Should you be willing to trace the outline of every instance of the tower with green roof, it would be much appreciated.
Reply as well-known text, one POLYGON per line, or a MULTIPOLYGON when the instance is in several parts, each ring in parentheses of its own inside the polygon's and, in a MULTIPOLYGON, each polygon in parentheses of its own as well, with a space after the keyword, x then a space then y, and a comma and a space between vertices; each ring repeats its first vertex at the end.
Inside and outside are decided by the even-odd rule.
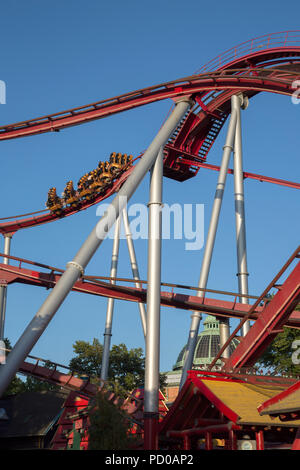
MULTIPOLYGON (((213 315, 207 315, 203 324, 203 331, 199 333, 193 361, 193 369, 207 369, 209 365, 216 356, 220 349, 220 340, 219 321, 213 315)), ((179 384, 185 357, 186 349, 186 344, 180 352, 172 371, 167 372, 166 375, 168 386, 175 387, 179 384)), ((229 346, 230 353, 231 355, 239 343, 238 338, 233 338, 229 346)), ((222 362, 219 358, 212 370, 220 370, 222 366, 222 362)))

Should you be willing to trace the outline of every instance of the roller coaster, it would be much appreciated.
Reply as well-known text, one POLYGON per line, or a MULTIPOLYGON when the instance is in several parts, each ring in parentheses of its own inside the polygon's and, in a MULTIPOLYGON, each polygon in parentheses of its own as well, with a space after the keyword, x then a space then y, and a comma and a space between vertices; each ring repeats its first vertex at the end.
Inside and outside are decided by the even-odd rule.
POLYGON ((110 156, 109 161, 104 162, 100 161, 97 168, 82 176, 78 182, 77 189, 76 191, 73 185, 73 181, 68 181, 61 197, 57 195, 55 186, 49 189, 46 205, 52 213, 61 213, 63 209, 68 207, 75 208, 83 201, 91 201, 99 194, 103 193, 114 180, 131 165, 132 155, 123 154, 114 152, 110 156))
MULTIPOLYGON (((209 292, 221 293, 207 289, 206 285, 227 173, 234 174, 236 184, 248 178, 300 189, 300 183, 246 172, 235 160, 234 170, 228 167, 231 152, 240 153, 239 140, 240 108, 246 109, 249 100, 259 93, 270 93, 291 96, 295 91, 295 84, 300 78, 300 31, 285 31, 252 39, 221 54, 190 76, 135 91, 61 112, 0 127, 0 141, 59 131, 163 100, 173 100, 174 106, 148 149, 136 158, 120 153, 112 153, 108 161, 99 163, 97 168, 80 177, 76 190, 72 181, 68 181, 61 197, 57 196, 56 187, 50 188, 46 204, 47 209, 1 220, 0 230, 6 242, 0 269, 3 282, 1 288, 1 330, 3 338, 5 301, 7 285, 15 281, 53 289, 47 300, 27 328, 9 355, 7 363, 0 371, 0 394, 4 391, 51 320, 66 296, 72 290, 117 299, 129 300, 147 305, 147 317, 144 327, 146 346, 146 362, 144 424, 145 449, 157 449, 158 429, 158 390, 157 386, 159 345, 158 332, 160 304, 194 311, 188 343, 191 358, 194 347, 193 336, 198 330, 202 312, 212 313, 222 320, 222 342, 220 351, 212 366, 220 356, 223 360, 223 373, 233 374, 253 365, 259 356, 282 329, 283 325, 300 329, 300 314, 295 309, 300 299, 300 246, 295 250, 287 262, 258 298, 249 295, 245 282, 246 274, 241 260, 239 276, 239 293, 220 292, 234 299, 221 301, 206 297, 209 292), (120 217, 125 209, 119 205, 121 195, 129 200, 146 173, 151 169, 149 220, 157 228, 160 224, 156 209, 161 206, 161 186, 162 176, 183 182, 195 177, 201 168, 219 171, 219 177, 208 238, 198 287, 161 283, 159 240, 153 240, 149 231, 148 280, 143 282, 137 275, 132 279, 119 279, 112 272, 109 278, 84 275, 84 269, 116 220, 108 214, 104 215, 97 227, 97 237, 95 229, 65 270, 10 256, 10 239, 19 230, 51 222, 77 213, 114 195, 111 206, 118 210, 116 215, 120 217), (206 163, 209 152, 226 122, 230 118, 221 167, 206 163), (231 358, 225 355, 231 337, 244 327, 240 343, 231 358), (230 336, 226 323, 228 317, 240 318, 241 322, 230 336), (49 273, 29 270, 21 267, 25 262, 50 271, 49 273), (174 292, 174 288, 194 290, 195 296, 174 292), (278 292, 271 300, 266 296, 274 286, 278 292), (160 291, 163 284, 172 287, 172 293, 160 291), (122 282, 135 282, 135 287, 121 286, 122 282), (13 260, 19 262, 19 267, 9 265, 13 260), (293 271, 284 279, 291 267, 293 271), (249 320, 255 321, 251 327, 249 320)), ((191 365, 187 354, 181 387, 186 379, 186 374, 191 365)), ((237 222, 241 234, 245 220, 237 222)), ((243 207, 243 200, 236 198, 236 203, 243 207)), ((111 324, 104 335, 111 335, 111 324)), ((239 246, 245 256, 246 246, 239 246)))

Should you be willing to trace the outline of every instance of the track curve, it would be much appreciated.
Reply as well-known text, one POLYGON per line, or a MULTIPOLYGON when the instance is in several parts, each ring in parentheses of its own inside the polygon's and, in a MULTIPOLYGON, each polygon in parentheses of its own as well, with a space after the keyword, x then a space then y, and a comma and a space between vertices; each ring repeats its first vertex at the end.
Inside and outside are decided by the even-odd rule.
MULTIPOLYGON (((203 162, 228 116, 231 95, 242 92, 250 98, 260 92, 267 92, 286 95, 291 95, 295 92, 294 82, 300 78, 300 30, 267 35, 249 41, 228 51, 214 59, 201 69, 202 73, 153 86, 61 112, 0 127, 0 140, 6 140, 48 132, 59 131, 65 128, 89 122, 165 99, 177 100, 185 96, 193 97, 195 104, 179 126, 165 148, 164 175, 182 181, 195 175, 200 167, 193 168, 193 162, 203 162), (191 156, 187 164, 185 155, 181 152, 189 152, 191 156), (211 71, 216 66, 217 70, 211 71), (179 160, 185 159, 184 163, 179 160)), ((0 231, 3 235, 13 233, 21 229, 48 223, 76 213, 102 201, 114 193, 131 173, 133 166, 126 171, 100 195, 96 195, 92 201, 82 201, 76 209, 68 207, 59 215, 48 212, 29 217, 21 216, 13 220, 10 219, 0 224, 0 231)))
POLYGON ((76 208, 72 207, 66 207, 60 215, 47 211, 33 217, 22 218, 22 215, 18 218, 11 220, 11 218, 6 222, 0 224, 0 232, 3 235, 13 234, 18 230, 40 225, 64 218, 73 215, 94 205, 106 199, 116 192, 127 178, 132 171, 134 167, 132 166, 123 173, 120 177, 107 187, 107 188, 103 193, 96 195, 94 199, 90 200, 82 200, 76 208))
MULTIPOLYGON (((288 74, 286 70, 276 69, 255 69, 255 75, 252 69, 248 70, 235 68, 226 73, 222 70, 210 73, 191 76, 140 90, 106 100, 92 103, 83 107, 70 109, 56 114, 46 115, 38 118, 0 127, 0 140, 5 140, 34 135, 46 132, 58 131, 64 128, 81 124, 132 109, 161 100, 170 99, 176 100, 181 97, 192 96, 213 90, 223 90, 227 89, 241 92, 251 90, 258 92, 262 91, 290 95, 296 90, 291 85, 299 76, 300 72, 291 70, 288 74)), ((293 51, 300 57, 300 46, 293 51)))

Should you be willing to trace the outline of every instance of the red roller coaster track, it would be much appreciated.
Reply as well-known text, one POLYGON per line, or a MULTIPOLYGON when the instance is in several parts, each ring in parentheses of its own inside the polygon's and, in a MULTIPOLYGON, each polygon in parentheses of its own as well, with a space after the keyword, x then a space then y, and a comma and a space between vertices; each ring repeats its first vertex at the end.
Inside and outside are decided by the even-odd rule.
MULTIPOLYGON (((183 96, 192 96, 196 103, 180 124, 165 148, 164 171, 165 176, 181 181, 196 175, 200 168, 219 169, 203 163, 209 151, 228 116, 231 95, 242 92, 250 98, 261 91, 287 95, 292 95, 295 90, 293 83, 300 77, 300 31, 286 31, 267 35, 253 39, 231 49, 201 68, 198 74, 138 90, 108 99, 56 113, 0 127, 0 140, 4 140, 61 130, 67 127, 78 125, 158 101, 168 99, 176 100, 183 96)), ((48 212, 44 213, 35 213, 30 217, 21 216, 7 219, 0 225, 1 234, 13 233, 21 229, 50 222, 75 213, 101 201, 116 191, 128 175, 129 171, 106 190, 104 194, 98 195, 91 201, 84 201, 76 208, 67 208, 59 215, 48 212)), ((281 184, 299 189, 299 184, 265 176, 247 173, 245 177, 281 184)))
MULTIPOLYGON (((260 92, 266 92, 291 96, 295 91, 295 82, 300 79, 300 31, 285 31, 253 39, 233 48, 209 62, 196 73, 190 76, 135 91, 61 112, 19 122, 0 127, 0 140, 7 140, 61 130, 159 101, 169 99, 176 101, 183 97, 192 97, 195 103, 184 117, 164 149, 164 176, 183 182, 196 175, 201 167, 218 170, 218 167, 206 163, 207 156, 229 114, 231 96, 241 93, 250 99, 260 92)), ((233 364, 228 362, 227 367, 252 364, 258 353, 279 330, 275 329, 284 325, 299 328, 300 322, 299 313, 292 311, 299 299, 299 263, 293 274, 292 287, 287 281, 272 302, 263 306, 240 304, 235 301, 241 295, 235 294, 234 301, 220 301, 206 298, 206 292, 200 297, 171 292, 161 292, 161 304, 188 310, 201 310, 220 316, 229 316, 244 319, 256 320, 253 328, 237 350, 233 360, 238 360, 233 364), (271 326, 264 328, 263 322, 269 322, 271 326), (293 299, 289 299, 292 289, 293 299), (241 352, 245 355, 237 357, 241 352)), ((104 193, 95 195, 93 200, 81 202, 76 208, 66 207, 60 215, 45 211, 38 212, 5 219, 0 225, 0 232, 4 235, 13 233, 18 230, 54 221, 66 216, 72 215, 97 203, 108 197, 118 190, 133 169, 131 167, 109 186, 104 193)), ((21 268, 21 263, 29 261, 7 256, 20 262, 19 268, 0 263, 0 274, 3 283, 20 282, 50 288, 54 286, 63 271, 36 263, 30 263, 51 270, 47 273, 21 268)), ((105 283, 99 278, 85 276, 74 285, 74 290, 102 296, 145 303, 146 290, 105 283)), ((299 189, 300 184, 279 179, 245 172, 245 177, 266 181, 299 189)), ((33 373, 33 366, 28 366, 24 363, 22 367, 29 373, 33 373)), ((42 371, 41 377, 45 377, 49 372, 42 371)))
MULTIPOLYGON (((161 305, 185 310, 196 311, 202 311, 214 315, 225 317, 230 317, 242 319, 247 315, 252 307, 251 305, 239 303, 237 299, 241 294, 205 289, 202 296, 189 295, 181 293, 174 292, 174 289, 199 290, 190 286, 185 286, 166 283, 162 283, 162 286, 172 288, 172 292, 161 292, 161 305), (208 293, 213 293, 233 297, 233 300, 220 300, 206 297, 208 293)), ((0 281, 2 285, 6 285, 16 283, 21 283, 48 288, 53 288, 60 278, 63 272, 63 270, 54 267, 12 256, 6 256, 5 257, 19 262, 19 267, 0 263, 0 281), (23 263, 36 266, 49 270, 50 273, 33 270, 22 267, 23 263)), ((114 285, 105 281, 110 281, 113 279, 93 276, 83 276, 80 280, 76 282, 72 290, 76 292, 80 292, 114 299, 146 303, 146 296, 147 290, 120 285, 114 285)), ((300 329, 300 312, 294 311, 289 313, 285 318, 285 325, 289 327, 300 329)), ((256 320, 261 317, 265 307, 258 305, 251 313, 250 320, 256 320)), ((131 283, 132 279, 124 279, 114 278, 113 281, 131 283)), ((140 280, 139 283, 147 285, 147 281, 140 280)), ((247 296, 249 299, 257 299, 257 297, 247 296)), ((4 255, 0 253, 0 257, 4 257, 4 255)))

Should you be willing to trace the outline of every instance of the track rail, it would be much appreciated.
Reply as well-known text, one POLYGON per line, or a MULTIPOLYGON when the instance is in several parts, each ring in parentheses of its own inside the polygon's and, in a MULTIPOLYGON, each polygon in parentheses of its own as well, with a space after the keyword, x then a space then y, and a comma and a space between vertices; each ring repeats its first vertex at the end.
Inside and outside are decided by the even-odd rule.
POLYGON ((282 329, 282 328, 300 301, 300 261, 298 261, 296 266, 293 270, 280 286, 276 283, 283 278, 287 271, 294 262, 300 258, 300 247, 299 245, 281 269, 265 289, 261 295, 251 307, 247 315, 245 315, 238 326, 233 331, 227 339, 208 368, 212 369, 216 362, 221 356, 223 352, 233 338, 239 331, 251 314, 270 291, 274 287, 278 289, 277 294, 265 306, 257 321, 252 326, 234 352, 226 362, 223 368, 224 371, 235 370, 255 361, 282 329))
POLYGON ((268 51, 270 56, 269 60, 274 58, 273 50, 280 48, 283 54, 285 49, 288 53, 291 48, 299 46, 300 42, 300 30, 291 30, 289 31, 284 31, 272 33, 250 39, 235 46, 225 51, 214 58, 197 70, 196 73, 201 73, 227 67, 233 62, 244 61, 244 57, 253 57, 253 55, 259 53, 260 55, 263 49, 268 57, 268 51))
POLYGON ((0 233, 4 234, 12 234, 21 229, 33 227, 58 220, 75 214, 105 200, 117 191, 121 186, 133 170, 133 166, 128 169, 117 179, 107 187, 104 192, 95 196, 93 200, 81 200, 76 207, 65 207, 61 213, 57 214, 47 211, 36 212, 35 215, 28 217, 19 216, 14 219, 8 218, 0 224, 0 233))
POLYGON ((284 282, 276 294, 265 308, 236 349, 232 354, 222 369, 226 372, 237 370, 242 367, 248 367, 254 365, 257 360, 266 349, 281 330, 283 326, 300 301, 300 260, 292 272, 284 282))
MULTIPOLYGON (((46 132, 58 131, 64 128, 81 124, 135 108, 158 101, 166 99, 177 99, 184 96, 194 95, 212 90, 237 89, 241 91, 253 90, 257 92, 262 91, 290 95, 295 91, 292 87, 293 82, 300 74, 291 70, 288 74, 286 70, 266 69, 255 68, 255 75, 252 70, 239 69, 223 70, 210 73, 191 76, 142 89, 105 100, 92 103, 85 106, 70 109, 61 112, 0 127, 0 140, 5 140, 34 135, 46 132)), ((300 46, 292 52, 300 56, 300 46)))
MULTIPOLYGON (((237 58, 217 71, 195 75, 157 85, 57 113, 0 127, 0 140, 4 140, 34 135, 46 132, 57 131, 72 126, 81 124, 161 100, 168 99, 176 100, 183 96, 192 96, 195 100, 196 104, 180 125, 172 139, 165 148, 164 175, 182 181, 196 175, 205 159, 228 115, 231 95, 240 92, 244 93, 250 98, 261 91, 290 95, 295 91, 293 84, 300 76, 300 46, 291 46, 284 35, 284 47, 271 48, 254 52, 249 55, 237 58), (258 64, 269 65, 271 58, 277 67, 265 68, 258 64), (190 157, 186 158, 187 152, 190 157)), ((76 213, 104 200, 117 190, 131 171, 128 171, 102 194, 95 197, 93 201, 82 201, 77 208, 65 208, 61 215, 39 212, 30 217, 6 221, 0 224, 0 231, 3 235, 16 232, 18 230, 54 221, 76 213)), ((275 178, 264 177, 265 181, 277 182, 275 178)), ((292 183, 294 187, 298 187, 299 183, 292 183)), ((274 43, 267 40, 268 45, 274 43)), ((249 173, 248 177, 254 176, 249 173)))
MULTIPOLYGON (((300 31, 292 31, 273 34, 254 39, 233 48, 209 62, 196 74, 176 80, 145 88, 104 100, 52 114, 7 125, 0 127, 0 140, 7 140, 51 132, 58 132, 69 127, 79 125, 166 99, 176 101, 183 97, 192 97, 196 103, 180 124, 165 149, 164 175, 182 181, 195 175, 204 161, 228 116, 230 99, 233 94, 242 93, 251 98, 261 92, 273 93, 289 96, 295 92, 294 82, 300 78, 300 31), (190 154, 189 160, 186 159, 186 153, 190 154)), ((258 319, 267 315, 272 306, 259 307, 258 301, 251 305, 236 303, 237 294, 233 302, 208 299, 205 292, 202 297, 191 296, 172 292, 161 292, 161 304, 188 310, 201 310, 220 316, 257 320, 255 324, 259 325, 258 319)), ((74 290, 102 296, 145 303, 146 290, 115 285, 86 277, 75 283, 74 290)), ((49 274, 1 264, 0 269, 3 283, 20 282, 52 288, 61 276, 61 272, 54 267, 49 274)), ((13 233, 17 230, 38 225, 57 220, 60 216, 48 212, 28 215, 31 217, 18 218, 0 224, 0 233, 5 234, 13 233)), ((131 167, 102 194, 95 197, 93 201, 82 201, 78 207, 65 209, 62 216, 70 216, 99 202, 114 194, 132 171, 131 167)), ((280 321, 280 328, 283 324, 300 328, 299 313, 290 311, 292 307, 280 321)), ((294 303, 299 300, 299 284, 297 284, 297 298, 294 303)), ((31 375, 35 366, 28 366, 31 375)), ((268 335, 263 331, 264 343, 268 335)), ((44 371, 41 375, 45 377, 49 373, 44 371)), ((299 279, 299 267, 297 273, 299 279)))
MULTIPOLYGON (((257 320, 265 308, 258 304, 254 310, 252 305, 236 302, 241 294, 229 292, 219 291, 207 289, 200 289, 204 294, 200 296, 184 294, 181 292, 174 292, 174 288, 189 290, 200 290, 195 287, 176 284, 161 283, 161 285, 172 289, 171 292, 161 291, 161 305, 185 310, 206 312, 213 315, 243 319, 246 315, 252 320, 257 320), (209 292, 233 297, 233 300, 220 300, 206 297, 209 292)), ((9 256, 4 257, 19 261, 19 267, 10 265, 0 264, 0 282, 4 285, 15 283, 20 283, 42 287, 49 289, 54 287, 59 280, 64 271, 60 269, 20 258, 9 256), (50 273, 32 270, 21 267, 22 263, 28 263, 50 270, 50 273)), ((91 276, 83 276, 80 280, 76 282, 72 290, 78 292, 126 301, 146 303, 147 288, 135 288, 103 281, 101 277, 91 276)), ((286 320, 285 326, 300 329, 300 312, 294 311, 290 315, 286 320)), ((110 278, 104 277, 105 280, 115 281, 129 283, 136 283, 136 280, 130 279, 124 279, 110 278)), ((250 299, 258 299, 253 296, 245 296, 250 299)), ((147 285, 147 281, 138 281, 143 284, 147 285)))

